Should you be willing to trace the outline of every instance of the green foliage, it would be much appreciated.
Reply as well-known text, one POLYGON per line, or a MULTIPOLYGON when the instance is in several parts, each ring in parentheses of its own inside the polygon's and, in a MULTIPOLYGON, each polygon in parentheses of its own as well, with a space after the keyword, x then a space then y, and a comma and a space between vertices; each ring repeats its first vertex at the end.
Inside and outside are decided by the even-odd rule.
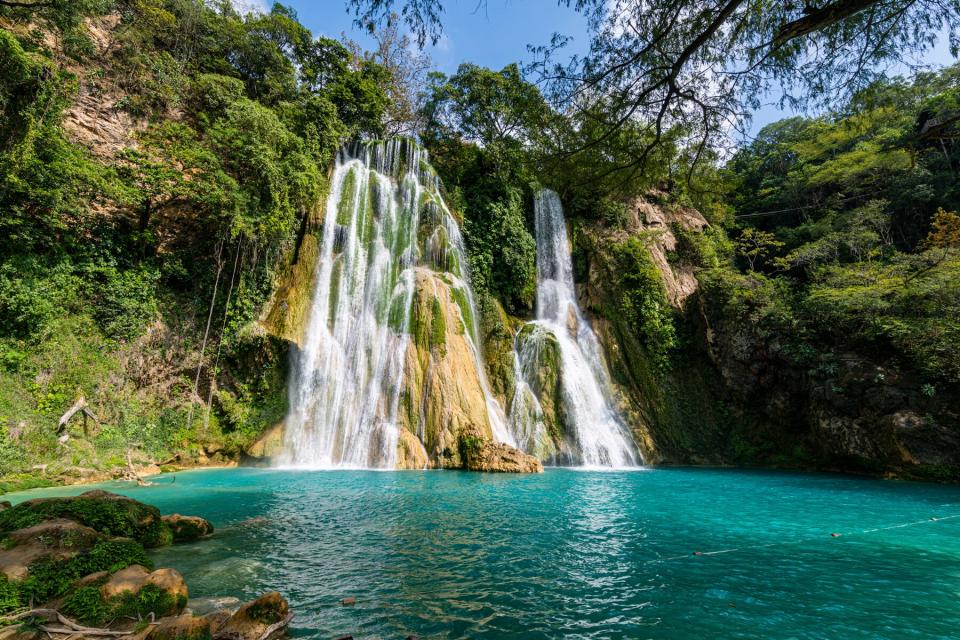
POLYGON ((116 602, 110 602, 114 606, 110 617, 122 617, 142 620, 153 614, 158 617, 176 612, 186 604, 185 596, 175 596, 156 585, 147 583, 136 593, 126 593, 116 598, 116 602))
POLYGON ((817 273, 804 304, 810 321, 819 320, 818 327, 836 339, 847 339, 881 348, 889 345, 906 356, 912 365, 929 376, 955 382, 960 381, 960 363, 955 355, 960 351, 960 257, 955 250, 951 256, 942 261, 928 252, 919 257, 930 261, 919 267, 915 259, 901 258, 891 263, 864 263, 848 266, 838 265, 825 267, 817 273))
POLYGON ((93 497, 80 496, 69 498, 54 498, 23 502, 0 513, 0 532, 7 533, 31 526, 52 518, 67 518, 85 525, 105 535, 126 537, 136 540, 148 548, 170 544, 171 536, 166 524, 162 522, 159 511, 154 507, 127 498, 93 497))
POLYGON ((92 549, 80 553, 66 560, 41 559, 29 565, 29 576, 19 585, 22 602, 46 603, 54 598, 61 597, 68 593, 75 582, 85 576, 102 571, 113 572, 134 564, 152 568, 152 563, 146 554, 141 544, 132 540, 121 540, 107 541, 99 541, 92 549))
POLYGON ((541 133, 551 112, 535 85, 525 82, 516 63, 506 66, 499 72, 466 63, 459 66, 456 74, 449 78, 439 73, 431 74, 427 101, 423 109, 427 122, 424 137, 428 139, 453 138, 476 144, 495 153, 504 147, 522 145, 541 133))
POLYGON ((735 241, 736 253, 747 261, 750 271, 755 271, 757 265, 762 263, 773 253, 785 244, 777 240, 775 234, 750 227, 743 229, 735 241))
MULTIPOLYGON (((0 8, 0 236, 0 423, 18 433, 0 444, 0 472, 15 474, 49 461, 52 476, 71 466, 100 468, 119 463, 131 447, 155 458, 183 450, 199 439, 212 438, 238 448, 285 413, 285 363, 271 344, 261 359, 245 330, 270 294, 278 268, 289 253, 301 221, 325 196, 327 165, 345 140, 381 132, 390 79, 385 69, 329 38, 314 38, 290 9, 277 5, 267 13, 240 14, 230 3, 192 0, 52 1, 30 8, 0 8), (78 80, 66 68, 83 78, 86 95, 134 122, 120 135, 88 149, 71 141, 61 126, 64 109, 75 101, 78 80), (225 396, 197 425, 184 425, 190 393, 182 363, 197 363, 207 315, 214 317, 203 364, 225 396), (56 418, 77 398, 83 392, 101 421, 100 434, 58 445, 54 436, 56 418), (93 63, 82 56, 92 50, 84 20, 111 10, 120 18, 108 31, 112 43, 93 63), (122 149, 110 146, 128 136, 135 140, 122 149)), ((14 474, 11 487, 24 481, 14 474)))
POLYGON ((836 348, 857 348, 933 379, 960 381, 955 355, 960 351, 956 280, 960 219, 947 210, 960 205, 956 176, 959 151, 949 133, 954 125, 960 68, 954 67, 934 73, 920 73, 909 82, 900 79, 876 83, 854 97, 842 112, 816 119, 793 118, 767 126, 753 143, 736 154, 731 162, 736 210, 746 223, 735 243, 750 269, 768 271, 744 280, 717 272, 705 276, 709 288, 728 287, 725 304, 730 311, 751 299, 756 309, 776 310, 782 330, 809 336, 806 349, 825 354, 836 348), (784 246, 786 253, 770 260, 784 246), (773 295, 788 289, 792 295, 773 295))
POLYGON ((509 312, 526 315, 532 308, 536 276, 536 244, 529 230, 535 171, 529 144, 541 134, 550 111, 536 87, 523 80, 515 64, 496 72, 465 63, 450 77, 433 73, 422 115, 426 123, 423 140, 430 153, 433 164, 448 190, 453 206, 464 216, 464 234, 467 246, 472 283, 482 299, 487 295, 498 296, 509 312))
POLYGON ((6 575, 4 574, 0 576, 0 614, 6 614, 20 608, 23 604, 20 598, 20 591, 18 586, 14 583, 10 582, 6 575))
POLYGON ((673 314, 660 273, 642 239, 634 237, 614 246, 612 250, 618 271, 616 287, 618 294, 619 311, 659 368, 666 369, 669 365, 669 355, 676 342, 676 332, 673 321, 673 314))
POLYGON ((60 610, 64 615, 88 626, 101 626, 110 619, 112 610, 110 606, 105 602, 100 592, 100 587, 96 585, 78 587, 66 597, 60 610))

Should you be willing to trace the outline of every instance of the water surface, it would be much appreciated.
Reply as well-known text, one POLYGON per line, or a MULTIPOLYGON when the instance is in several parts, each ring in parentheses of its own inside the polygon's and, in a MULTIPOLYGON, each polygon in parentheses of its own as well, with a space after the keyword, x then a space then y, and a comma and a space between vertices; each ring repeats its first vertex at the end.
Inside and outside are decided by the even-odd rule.
MULTIPOLYGON (((294 634, 299 637, 420 638, 956 638, 960 624, 960 516, 960 488, 815 474, 685 469, 621 472, 554 470, 532 476, 431 472, 299 472, 224 468, 157 477, 155 486, 103 485, 158 506, 163 511, 204 515, 218 527, 214 539, 157 551, 156 562, 183 571, 193 596, 230 595, 248 599, 273 588, 285 593, 297 613, 294 634), (345 596, 357 597, 355 607, 338 606, 345 596), (865 533, 874 528, 917 523, 865 533)), ((87 487, 26 492, 9 498, 83 492, 87 487)))

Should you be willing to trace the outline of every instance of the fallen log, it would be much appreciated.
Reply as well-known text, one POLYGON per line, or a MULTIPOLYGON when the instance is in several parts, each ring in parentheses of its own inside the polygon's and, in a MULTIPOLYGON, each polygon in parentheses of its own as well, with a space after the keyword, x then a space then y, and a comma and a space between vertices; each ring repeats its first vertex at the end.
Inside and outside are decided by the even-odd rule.
POLYGON ((87 428, 86 421, 88 416, 99 428, 100 422, 94 413, 90 410, 84 395, 81 394, 70 408, 59 419, 57 433, 58 436, 64 433, 70 420, 79 412, 84 416, 84 436, 90 436, 87 428))

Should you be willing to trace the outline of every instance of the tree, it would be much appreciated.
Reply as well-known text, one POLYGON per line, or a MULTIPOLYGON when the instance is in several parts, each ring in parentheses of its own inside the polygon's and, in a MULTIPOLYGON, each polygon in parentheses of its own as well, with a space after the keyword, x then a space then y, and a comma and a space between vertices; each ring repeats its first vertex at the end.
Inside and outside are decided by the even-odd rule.
MULTIPOLYGON (((955 43, 960 27, 960 4, 954 0, 824 0, 820 2, 774 2, 770 0, 722 0, 714 4, 695 0, 558 0, 587 15, 593 30, 589 53, 559 64, 555 56, 570 39, 556 34, 550 44, 534 49, 539 57, 534 65, 548 97, 565 110, 594 110, 602 104, 602 125, 591 140, 563 152, 573 154, 600 143, 631 123, 640 123, 650 135, 644 147, 621 167, 624 171, 645 163, 670 131, 679 130, 695 150, 691 166, 697 165, 708 146, 722 144, 728 131, 740 127, 776 83, 784 89, 783 99, 797 107, 835 102, 874 81, 884 66, 908 62, 911 55, 931 49, 938 34, 946 29, 955 43)), ((443 0, 348 0, 358 23, 369 27, 387 20, 396 4, 402 7, 399 13, 421 42, 439 37, 443 0)))
POLYGON ((517 65, 512 63, 498 72, 465 62, 460 66, 456 74, 449 78, 439 73, 431 74, 428 96, 423 108, 426 138, 452 137, 488 148, 522 147, 541 134, 549 118, 550 109, 537 88, 524 80, 517 65))
POLYGON ((750 271, 756 271, 757 263, 763 261, 779 248, 783 247, 784 243, 776 239, 775 234, 750 227, 745 227, 735 241, 735 246, 737 254, 745 258, 748 262, 750 271))
POLYGON ((359 44, 348 39, 344 40, 356 59, 365 58, 385 69, 391 80, 386 90, 389 100, 384 116, 384 132, 389 136, 414 135, 420 131, 419 107, 426 88, 427 73, 433 64, 428 54, 415 51, 410 36, 399 32, 399 18, 395 14, 389 23, 372 34, 378 46, 373 52, 364 52, 359 44))

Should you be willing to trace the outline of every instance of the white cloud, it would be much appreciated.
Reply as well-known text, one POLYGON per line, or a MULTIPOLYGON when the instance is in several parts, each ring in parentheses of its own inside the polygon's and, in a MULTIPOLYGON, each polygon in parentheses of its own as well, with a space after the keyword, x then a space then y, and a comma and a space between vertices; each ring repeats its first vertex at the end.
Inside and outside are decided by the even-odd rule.
POLYGON ((267 13, 268 9, 266 0, 231 0, 231 3, 236 10, 242 14, 251 13, 267 13))

